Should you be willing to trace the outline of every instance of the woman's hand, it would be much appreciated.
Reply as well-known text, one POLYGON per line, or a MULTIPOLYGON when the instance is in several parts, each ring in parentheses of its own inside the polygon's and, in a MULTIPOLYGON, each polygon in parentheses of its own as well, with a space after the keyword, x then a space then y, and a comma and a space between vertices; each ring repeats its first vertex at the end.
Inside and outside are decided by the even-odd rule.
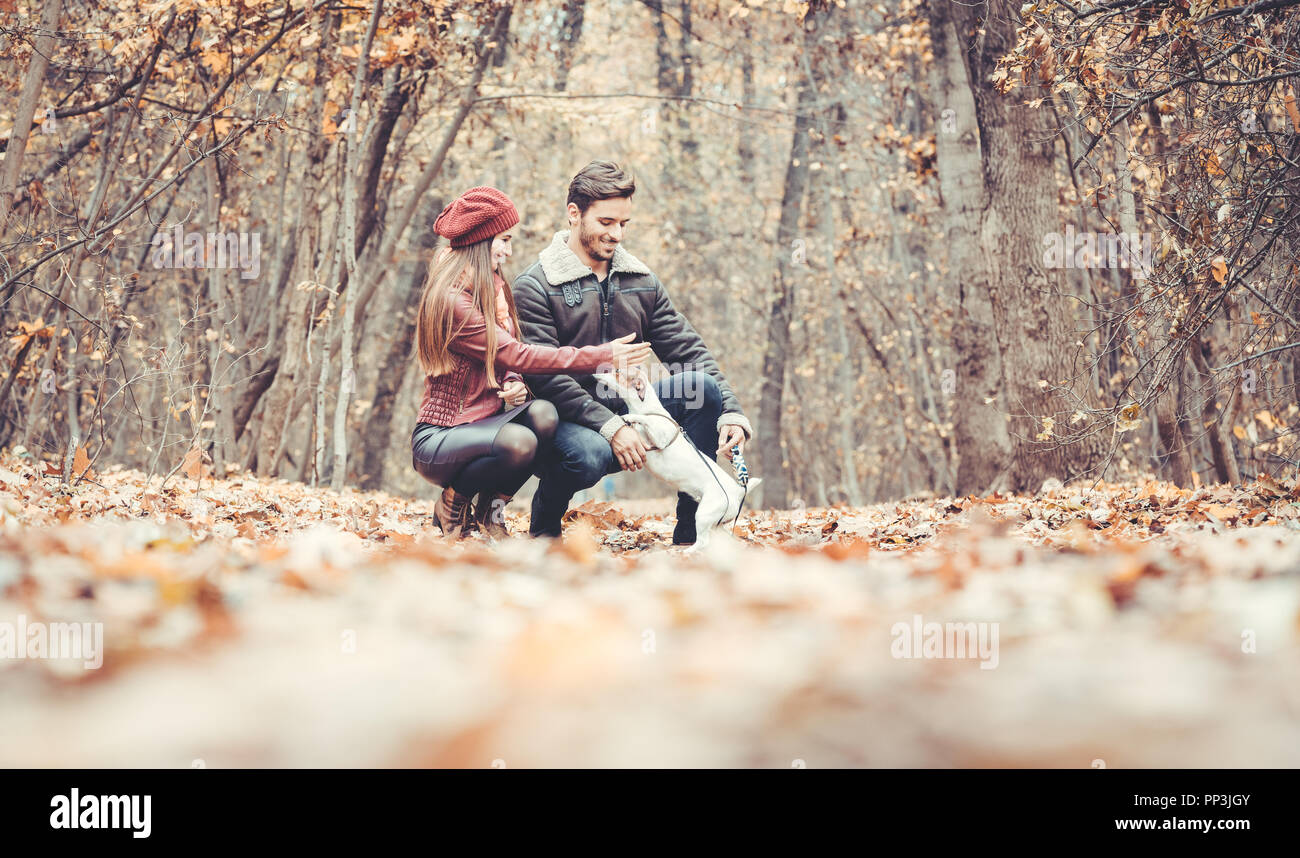
POLYGON ((496 394, 503 399, 506 407, 514 407, 527 401, 529 394, 527 386, 521 381, 517 379, 508 379, 496 394))
POLYGON ((630 333, 611 341, 614 362, 618 367, 645 364, 653 354, 650 343, 632 343, 631 340, 636 333, 630 333))

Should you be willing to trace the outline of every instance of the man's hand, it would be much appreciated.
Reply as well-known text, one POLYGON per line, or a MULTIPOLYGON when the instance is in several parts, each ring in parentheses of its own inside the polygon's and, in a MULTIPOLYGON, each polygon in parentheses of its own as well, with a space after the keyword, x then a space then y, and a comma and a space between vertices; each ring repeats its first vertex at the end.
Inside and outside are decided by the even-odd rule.
POLYGON ((738 445, 743 453, 745 441, 744 431, 740 426, 733 424, 724 424, 719 430, 719 445, 715 455, 725 453, 728 459, 733 459, 731 448, 738 445))
POLYGON ((626 425, 617 430, 610 443, 614 454, 623 470, 635 471, 645 466, 646 449, 639 435, 634 427, 626 425))

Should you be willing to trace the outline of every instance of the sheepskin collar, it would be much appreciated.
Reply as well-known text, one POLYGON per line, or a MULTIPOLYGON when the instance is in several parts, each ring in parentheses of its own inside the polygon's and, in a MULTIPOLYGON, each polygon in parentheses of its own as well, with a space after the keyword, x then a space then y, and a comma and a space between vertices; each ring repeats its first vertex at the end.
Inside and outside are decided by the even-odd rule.
MULTIPOLYGON (((556 233, 550 245, 539 254, 539 261, 547 281, 554 287, 595 273, 566 245, 571 231, 566 229, 556 233)), ((650 269, 624 248, 621 242, 616 248, 610 264, 610 271, 650 275, 650 269)))

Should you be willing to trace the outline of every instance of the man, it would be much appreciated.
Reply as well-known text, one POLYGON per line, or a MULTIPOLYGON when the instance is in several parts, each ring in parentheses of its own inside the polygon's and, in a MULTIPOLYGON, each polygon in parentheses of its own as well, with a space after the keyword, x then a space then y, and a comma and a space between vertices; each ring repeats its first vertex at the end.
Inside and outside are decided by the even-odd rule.
MULTIPOLYGON (((705 455, 730 454, 732 446, 743 448, 753 431, 730 387, 696 330, 673 306, 660 279, 622 246, 636 186, 632 177, 611 161, 593 161, 575 176, 569 186, 567 205, 569 229, 556 233, 550 246, 514 282, 513 293, 525 341, 558 347, 600 344, 630 332, 651 344, 655 355, 675 373, 655 384, 657 396, 693 442, 705 455)), ((560 536, 562 518, 575 491, 593 486, 606 474, 645 467, 645 448, 636 431, 622 420, 627 405, 610 392, 603 398, 592 375, 524 376, 534 394, 555 404, 560 418, 550 456, 539 455, 535 474, 541 479, 531 507, 530 535, 560 536)), ((694 544, 696 501, 679 492, 673 544, 694 544)))

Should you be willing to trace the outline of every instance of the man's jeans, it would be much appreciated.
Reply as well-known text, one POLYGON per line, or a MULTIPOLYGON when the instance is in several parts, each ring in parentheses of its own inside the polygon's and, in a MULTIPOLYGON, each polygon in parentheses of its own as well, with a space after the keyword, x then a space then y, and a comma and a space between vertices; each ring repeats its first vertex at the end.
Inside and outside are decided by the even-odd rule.
MULTIPOLYGON (((622 470, 609 442, 596 431, 581 425, 561 420, 558 424, 552 449, 538 452, 534 473, 541 480, 532 504, 530 535, 560 536, 561 521, 575 492, 593 486, 605 476, 622 470)), ((718 441, 717 422, 721 415, 722 401, 716 381, 705 372, 688 371, 663 378, 654 384, 656 394, 667 411, 702 452, 715 461, 718 441)), ((684 493, 678 493, 677 520, 689 520, 692 532, 697 503, 684 493)), ((617 414, 627 414, 627 406, 624 400, 598 399, 617 414)))

